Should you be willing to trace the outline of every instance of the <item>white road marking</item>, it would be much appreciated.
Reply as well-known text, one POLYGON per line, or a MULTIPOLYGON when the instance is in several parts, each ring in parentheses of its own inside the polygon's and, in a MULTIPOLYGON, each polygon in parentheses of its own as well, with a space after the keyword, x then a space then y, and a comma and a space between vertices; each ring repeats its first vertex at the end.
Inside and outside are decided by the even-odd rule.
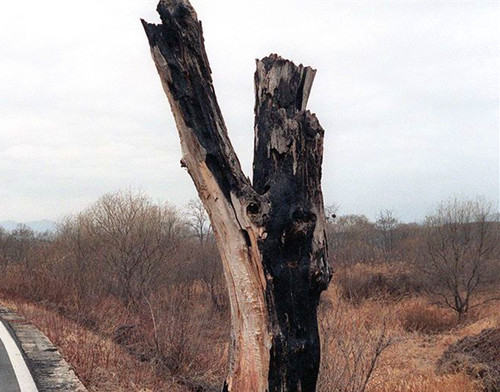
POLYGON ((16 343, 2 322, 0 322, 0 340, 2 340, 12 365, 12 367, 16 375, 21 392, 38 392, 38 390, 30 372, 20 351, 16 343))

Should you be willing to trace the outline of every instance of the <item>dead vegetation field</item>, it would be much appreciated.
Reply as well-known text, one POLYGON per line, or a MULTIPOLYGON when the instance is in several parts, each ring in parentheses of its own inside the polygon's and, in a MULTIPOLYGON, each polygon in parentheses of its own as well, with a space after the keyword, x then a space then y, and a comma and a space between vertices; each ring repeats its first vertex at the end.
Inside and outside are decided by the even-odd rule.
MULTIPOLYGON (((126 236, 120 238, 122 219, 105 233, 114 233, 106 242, 89 223, 98 206, 63 222, 55 235, 39 235, 24 228, 12 233, 0 233, 0 302, 23 315, 37 326, 59 347, 82 381, 91 392, 158 391, 219 391, 226 372, 229 342, 229 308, 216 249, 203 211, 193 205, 183 213, 167 208, 161 216, 170 226, 161 239, 168 242, 165 252, 138 264, 133 264, 138 258, 126 259, 127 252, 150 235, 151 226, 146 230, 141 226, 156 208, 138 207, 126 236), (133 265, 131 277, 121 273, 133 265), (143 214, 143 223, 137 220, 143 214)), ((418 259, 424 239, 423 226, 396 224, 393 229, 392 248, 383 248, 387 243, 380 239, 380 226, 365 219, 350 217, 330 224, 332 243, 330 249, 335 272, 329 289, 322 294, 319 316, 322 356, 318 392, 493 392, 499 390, 499 346, 493 342, 500 329, 499 301, 491 300, 500 296, 500 287, 493 281, 473 295, 473 305, 464 316, 438 299, 418 259)), ((125 208, 130 208, 139 199, 125 194, 125 208)), ((493 267, 487 272, 491 277, 498 271, 493 267)), ((498 258, 493 257, 491 265, 498 266, 498 258)))
MULTIPOLYGON (((193 316, 194 309, 182 309, 189 312, 184 321, 179 313, 175 319, 157 321, 164 335, 160 352, 169 352, 170 358, 155 358, 154 326, 148 312, 141 313, 128 310, 117 301, 109 298, 95 304, 84 320, 78 313, 47 302, 33 302, 17 295, 2 296, 1 303, 16 310, 35 324, 60 348, 68 362, 72 364, 80 378, 91 391, 172 391, 217 390, 224 373, 228 344, 228 320, 203 313, 205 293, 201 290, 191 298, 200 315, 193 316)), ((337 285, 333 284, 323 296, 320 317, 320 328, 323 346, 323 357, 319 383, 319 391, 427 392, 462 391, 466 392, 483 391, 482 380, 460 368, 454 373, 438 373, 437 363, 447 349, 462 338, 479 334, 486 329, 500 328, 500 314, 494 302, 471 314, 465 323, 458 325, 451 311, 440 308, 421 296, 412 296, 399 299, 383 298, 366 299, 359 304, 344 300, 337 285)))

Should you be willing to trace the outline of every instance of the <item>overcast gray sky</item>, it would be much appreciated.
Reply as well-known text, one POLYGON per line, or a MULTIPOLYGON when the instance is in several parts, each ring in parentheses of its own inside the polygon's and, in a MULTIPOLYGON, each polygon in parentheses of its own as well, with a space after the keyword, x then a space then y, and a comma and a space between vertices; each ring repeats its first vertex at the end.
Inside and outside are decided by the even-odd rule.
MULTIPOLYGON (((293 1, 191 0, 204 27, 206 45, 213 72, 215 86, 234 147, 247 174, 251 174, 253 135, 253 74, 256 60, 273 52, 318 70, 308 107, 316 113, 326 131, 323 182, 325 202, 340 204, 340 213, 363 213, 373 219, 381 209, 393 209, 403 220, 420 220, 439 201, 454 195, 474 196, 483 195, 498 204, 499 186, 499 2, 479 1, 293 1)), ((0 10, 0 220, 57 219, 66 214, 81 210, 105 193, 127 188, 140 189, 157 200, 167 200, 180 206, 197 195, 186 171, 180 168, 180 146, 171 114, 159 81, 139 18, 157 22, 156 1, 44 1, 2 0, 0 10)))

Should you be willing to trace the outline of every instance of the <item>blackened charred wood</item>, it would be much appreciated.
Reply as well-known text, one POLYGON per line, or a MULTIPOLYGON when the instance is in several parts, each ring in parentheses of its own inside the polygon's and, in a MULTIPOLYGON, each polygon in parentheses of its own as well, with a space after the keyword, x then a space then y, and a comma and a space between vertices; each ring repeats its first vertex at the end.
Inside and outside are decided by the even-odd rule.
POLYGON ((265 273, 268 278, 266 296, 272 331, 272 343, 269 382, 271 391, 315 391, 320 358, 317 318, 317 308, 321 291, 326 288, 331 277, 326 255, 327 248, 325 232, 326 224, 321 187, 321 171, 324 132, 315 116, 305 109, 315 73, 310 67, 298 66, 273 54, 257 62, 255 77, 256 100, 255 107, 255 151, 253 173, 253 186, 258 193, 268 195, 272 207, 265 225, 266 239, 259 242, 265 273))
POLYGON ((254 184, 244 175, 228 136, 212 83, 211 72, 205 50, 201 25, 188 0, 161 0, 157 9, 163 23, 159 25, 143 22, 155 64, 175 118, 183 152, 182 163, 187 169, 209 214, 223 263, 231 307, 231 335, 230 368, 223 390, 235 392, 297 391, 306 392, 314 391, 319 368, 319 346, 316 311, 320 293, 328 284, 331 275, 326 263, 325 222, 320 184, 323 132, 315 116, 305 110, 314 74, 310 67, 297 66, 274 55, 257 62, 256 83, 256 108, 254 184))

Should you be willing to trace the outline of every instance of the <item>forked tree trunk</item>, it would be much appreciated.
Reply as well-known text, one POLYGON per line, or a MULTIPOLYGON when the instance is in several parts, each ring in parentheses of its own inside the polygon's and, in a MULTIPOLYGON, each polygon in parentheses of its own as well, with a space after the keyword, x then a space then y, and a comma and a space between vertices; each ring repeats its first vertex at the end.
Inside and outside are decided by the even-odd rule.
POLYGON ((323 146, 323 131, 315 116, 305 109, 315 71, 273 55, 258 61, 255 76, 255 147, 253 185, 243 173, 228 136, 212 83, 211 72, 205 51, 201 25, 194 10, 187 0, 161 0, 157 9, 163 22, 159 25, 143 22, 157 69, 176 121, 183 153, 182 164, 186 166, 212 222, 223 264, 230 299, 232 328, 229 372, 224 385, 225 392, 315 391, 320 359, 320 347, 316 314, 320 294, 327 286, 331 277, 326 254, 325 219, 320 181, 323 146))

